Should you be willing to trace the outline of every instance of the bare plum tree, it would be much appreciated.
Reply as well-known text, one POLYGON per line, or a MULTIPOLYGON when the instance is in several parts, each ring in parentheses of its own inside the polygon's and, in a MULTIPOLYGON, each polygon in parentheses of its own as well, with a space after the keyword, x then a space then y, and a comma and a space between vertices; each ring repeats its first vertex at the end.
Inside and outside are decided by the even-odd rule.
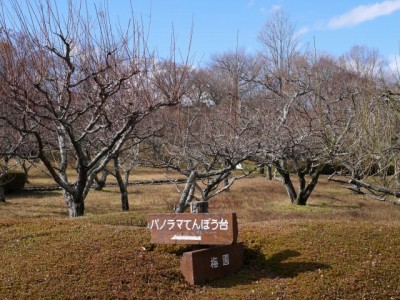
POLYGON ((156 158, 161 166, 177 171, 188 179, 183 190, 180 190, 180 199, 176 208, 176 212, 183 212, 194 199, 204 202, 208 202, 213 197, 227 190, 238 179, 248 175, 255 169, 241 170, 236 170, 237 165, 252 158, 259 150, 259 141, 254 120, 257 116, 248 109, 243 109, 240 116, 240 122, 236 122, 236 127, 234 127, 229 116, 229 108, 223 105, 210 108, 204 107, 179 107, 170 112, 168 120, 173 120, 163 137, 162 146, 159 142, 155 147, 156 158), (220 186, 227 180, 227 184, 220 186))
POLYGON ((187 177, 187 181, 180 198, 176 211, 183 212, 194 199, 206 202, 213 197, 224 191, 228 191, 230 187, 237 179, 246 176, 255 169, 237 171, 237 166, 253 157, 259 150, 260 142, 255 120, 257 120, 258 114, 248 103, 252 100, 254 82, 247 79, 253 77, 256 69, 257 60, 243 51, 236 51, 213 56, 210 66, 201 70, 194 70, 185 95, 186 101, 185 105, 170 110, 165 124, 170 124, 164 135, 162 147, 158 147, 162 152, 155 152, 162 165, 179 172, 187 177))
POLYGON ((329 178, 333 180, 343 183, 343 186, 352 190, 357 193, 370 196, 374 199, 399 205, 400 191, 399 146, 399 136, 398 129, 400 117, 398 84, 395 75, 386 68, 383 60, 376 50, 360 46, 356 46, 340 58, 341 67, 351 73, 359 89, 355 109, 355 125, 351 129, 342 155, 337 158, 346 171, 338 174, 346 176, 346 180, 329 178))
POLYGON ((320 174, 326 165, 330 163, 340 148, 349 129, 354 117, 351 99, 352 99, 351 83, 345 83, 345 87, 337 91, 328 84, 342 77, 339 68, 330 69, 323 63, 326 58, 308 53, 300 53, 297 42, 294 26, 283 12, 279 11, 268 21, 260 33, 259 39, 265 49, 263 53, 263 67, 257 82, 265 92, 263 98, 259 100, 259 106, 262 111, 263 118, 259 126, 263 131, 264 150, 263 155, 259 157, 261 163, 267 163, 272 165, 280 176, 292 204, 299 205, 305 205, 318 182, 320 174), (292 177, 292 173, 297 177, 299 185, 296 190, 292 177))
MULTIPOLYGON (((2 41, 8 45, 7 50, 0 53, 1 64, 4 69, 0 77, 7 113, 1 114, 0 118, 15 134, 13 154, 28 159, 39 159, 53 179, 63 190, 70 217, 82 216, 84 212, 84 202, 95 177, 116 155, 127 139, 147 116, 162 107, 175 105, 179 102, 185 77, 185 72, 171 74, 170 78, 174 79, 167 88, 158 93, 148 90, 148 81, 157 79, 156 72, 152 71, 155 60, 149 55, 146 43, 146 37, 140 24, 133 19, 124 31, 114 27, 109 20, 107 6, 98 8, 93 16, 80 1, 68 1, 68 11, 62 16, 54 1, 26 1, 24 11, 20 1, 11 0, 1 4, 0 26, 2 30, 2 41), (71 176, 67 170, 71 167, 75 170, 75 174, 71 176), (14 30, 6 29, 10 23, 14 30)), ((174 72, 174 61, 167 61, 172 67, 161 72, 174 72)))

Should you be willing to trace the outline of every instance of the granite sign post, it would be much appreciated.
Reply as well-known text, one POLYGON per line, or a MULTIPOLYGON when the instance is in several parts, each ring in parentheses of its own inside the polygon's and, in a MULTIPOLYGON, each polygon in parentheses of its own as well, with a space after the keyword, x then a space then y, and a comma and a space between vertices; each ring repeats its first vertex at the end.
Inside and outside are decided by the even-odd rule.
POLYGON ((199 284, 234 273, 240 270, 243 264, 243 254, 244 250, 243 243, 236 243, 231 245, 217 246, 193 251, 185 252, 182 257, 181 262, 181 271, 184 276, 186 281, 193 285, 199 284))

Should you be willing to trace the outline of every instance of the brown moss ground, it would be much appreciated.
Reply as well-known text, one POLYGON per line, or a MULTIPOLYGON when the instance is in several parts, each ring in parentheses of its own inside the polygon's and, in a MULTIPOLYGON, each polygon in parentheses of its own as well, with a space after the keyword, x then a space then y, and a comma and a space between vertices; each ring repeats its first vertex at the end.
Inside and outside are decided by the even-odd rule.
MULTIPOLYGON (((147 167, 137 167, 131 172, 130 179, 131 181, 140 180, 161 180, 182 178, 182 176, 172 170, 167 172, 163 168, 158 169, 147 167)), ((37 168, 32 168, 29 172, 29 183, 25 185, 28 187, 32 186, 55 185, 57 184, 54 181, 50 176, 46 170, 37 168)), ((68 178, 72 179, 76 177, 76 172, 72 169, 68 169, 68 178)), ((116 179, 111 175, 107 177, 107 182, 111 182, 116 183, 116 179)))
POLYGON ((210 203, 210 211, 236 211, 239 218, 239 239, 245 243, 245 266, 238 273, 202 286, 192 287, 186 284, 179 270, 179 260, 185 246, 150 246, 149 233, 146 229, 146 217, 149 212, 161 211, 170 212, 177 198, 174 185, 130 187, 131 212, 120 212, 119 194, 116 188, 108 188, 102 192, 92 192, 86 202, 87 216, 77 219, 68 219, 61 193, 57 192, 26 195, 11 195, 5 204, 0 204, 0 299, 223 299, 400 299, 400 208, 356 196, 334 184, 323 181, 306 207, 294 207, 289 205, 283 187, 277 182, 269 182, 262 178, 238 181, 231 192, 221 195, 210 203))

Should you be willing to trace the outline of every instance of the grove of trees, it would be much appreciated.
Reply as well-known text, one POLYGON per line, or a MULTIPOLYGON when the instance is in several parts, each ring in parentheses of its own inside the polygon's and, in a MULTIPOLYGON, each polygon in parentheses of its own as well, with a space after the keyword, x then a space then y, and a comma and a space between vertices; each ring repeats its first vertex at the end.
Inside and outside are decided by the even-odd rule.
POLYGON ((396 198, 400 197, 400 176, 399 137, 400 95, 398 75, 389 69, 376 50, 356 46, 340 57, 320 53, 315 49, 301 49, 295 34, 295 27, 281 10, 269 19, 259 33, 261 51, 254 55, 239 49, 214 55, 207 66, 193 68, 186 59, 177 62, 173 50, 170 57, 162 59, 155 57, 147 46, 147 37, 142 24, 134 19, 124 28, 114 28, 108 16, 107 7, 98 8, 92 18, 81 1, 68 1, 68 12, 61 16, 52 1, 26 2, 27 10, 22 10, 18 1, 10 0, 7 9, 2 7, 0 17, 0 199, 4 201, 1 178, 8 172, 10 161, 40 164, 61 188, 71 217, 83 216, 86 197, 92 187, 101 188, 108 174, 116 177, 121 192, 122 210, 129 210, 127 186, 132 168, 141 164, 177 171, 188 180, 181 189, 176 211, 183 212, 193 200, 206 201, 230 188, 235 181, 264 166, 275 172, 275 179, 281 180, 292 205, 306 205, 321 175, 326 174, 358 193, 367 194, 377 199, 398 204, 396 198))

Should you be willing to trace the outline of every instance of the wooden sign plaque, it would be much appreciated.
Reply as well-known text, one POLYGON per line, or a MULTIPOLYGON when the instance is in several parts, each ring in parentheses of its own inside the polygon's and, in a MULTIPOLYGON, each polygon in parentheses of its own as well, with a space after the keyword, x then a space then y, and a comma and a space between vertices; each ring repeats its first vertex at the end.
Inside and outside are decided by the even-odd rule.
POLYGON ((177 213, 175 214, 152 214, 148 215, 148 227, 151 231, 151 243, 160 244, 191 244, 214 245, 229 245, 237 242, 238 228, 236 213, 202 213, 198 214, 186 213, 177 213))

